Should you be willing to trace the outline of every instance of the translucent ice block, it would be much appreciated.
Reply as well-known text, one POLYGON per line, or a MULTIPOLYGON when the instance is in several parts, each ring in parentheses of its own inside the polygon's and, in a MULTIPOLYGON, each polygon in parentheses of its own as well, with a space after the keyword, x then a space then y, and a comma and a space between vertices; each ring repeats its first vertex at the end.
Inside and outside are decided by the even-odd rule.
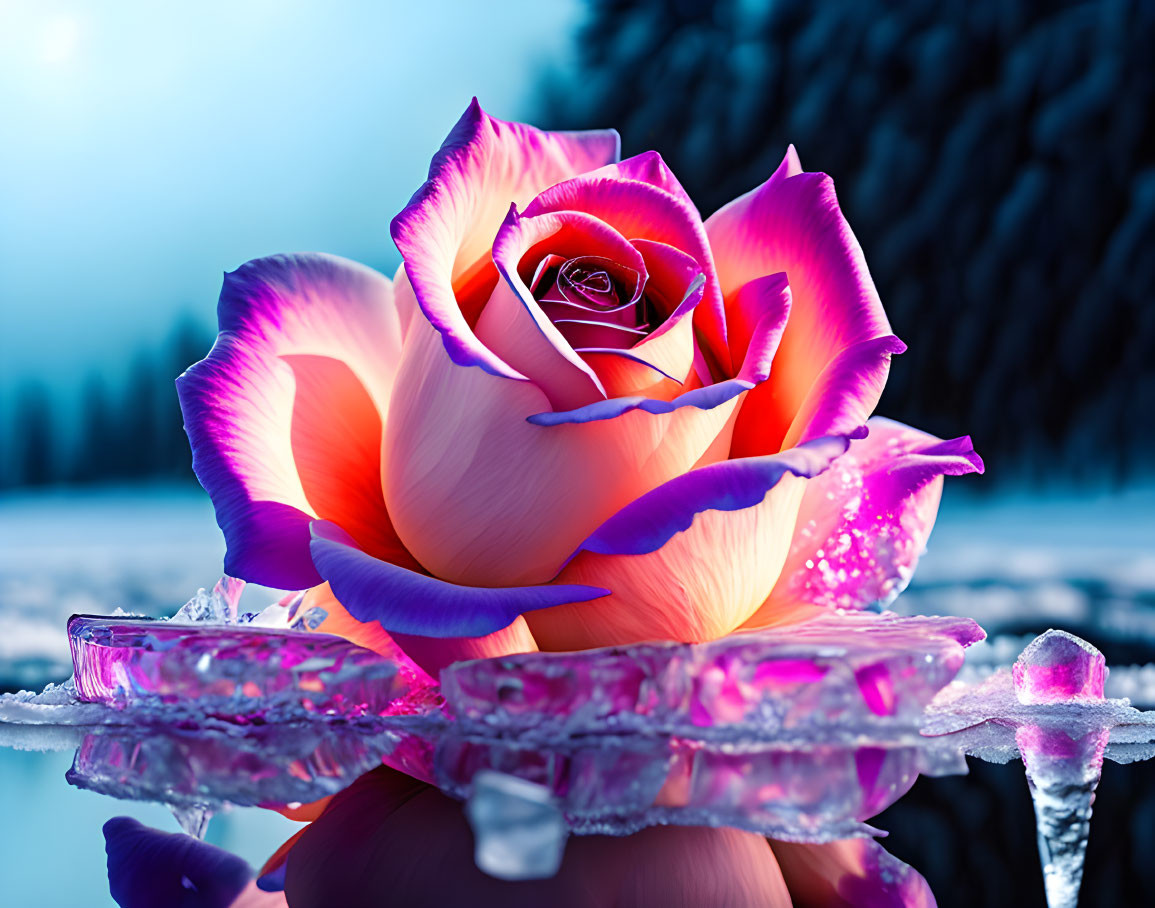
POLYGON ((907 618, 869 613, 834 613, 800 626, 737 634, 699 645, 652 644, 570 653, 536 653, 454 664, 442 671, 442 691, 448 708, 461 722, 515 731, 523 742, 542 736, 643 732, 716 739, 774 738, 778 742, 828 741, 837 736, 853 739, 866 725, 917 728, 924 708, 961 667, 964 646, 983 637, 981 629, 965 618, 907 618))
POLYGON ((147 699, 182 705, 203 701, 219 713, 255 719, 279 704, 296 704, 309 711, 345 716, 385 714, 414 687, 414 676, 400 664, 332 635, 237 625, 179 624, 155 620, 74 616, 67 625, 74 663, 76 692, 81 700, 121 706, 147 699))

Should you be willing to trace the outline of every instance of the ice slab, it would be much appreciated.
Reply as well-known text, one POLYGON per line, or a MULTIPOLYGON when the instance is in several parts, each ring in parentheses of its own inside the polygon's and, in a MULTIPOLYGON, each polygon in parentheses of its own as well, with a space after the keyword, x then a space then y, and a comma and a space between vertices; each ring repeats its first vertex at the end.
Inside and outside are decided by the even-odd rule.
POLYGON ((720 640, 697 645, 649 644, 572 653, 535 653, 455 664, 442 671, 441 682, 447 708, 464 726, 514 731, 522 742, 545 736, 645 732, 714 740, 772 739, 778 744, 854 740, 864 728, 917 732, 924 708, 961 667, 965 646, 983 637, 981 629, 967 619, 913 617, 857 612, 836 612, 797 627, 734 634, 720 640))
POLYGON ((264 717, 270 709, 285 703, 299 705, 309 711, 345 716, 386 713, 415 686, 415 676, 402 665, 335 636, 299 631, 283 631, 247 625, 186 624, 153 620, 74 616, 67 624, 74 662, 76 693, 81 700, 119 706, 149 699, 182 706, 201 701, 222 713, 252 721, 264 717))

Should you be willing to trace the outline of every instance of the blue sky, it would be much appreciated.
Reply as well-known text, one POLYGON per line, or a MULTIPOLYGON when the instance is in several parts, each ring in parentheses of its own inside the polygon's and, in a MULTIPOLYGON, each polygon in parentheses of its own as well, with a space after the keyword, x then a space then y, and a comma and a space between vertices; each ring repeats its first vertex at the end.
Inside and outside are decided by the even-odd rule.
POLYGON ((584 13, 578 0, 478 2, 306 2, 302 0, 236 0, 188 3, 0 0, 0 399, 25 377, 40 377, 70 396, 88 370, 99 364, 115 381, 129 357, 144 345, 161 342, 180 311, 196 312, 209 324, 223 272, 255 256, 282 251, 323 250, 355 258, 391 273, 400 260, 387 234, 388 222, 423 179, 429 158, 474 93, 489 111, 507 118, 531 116, 542 72, 570 65, 572 32, 584 13))

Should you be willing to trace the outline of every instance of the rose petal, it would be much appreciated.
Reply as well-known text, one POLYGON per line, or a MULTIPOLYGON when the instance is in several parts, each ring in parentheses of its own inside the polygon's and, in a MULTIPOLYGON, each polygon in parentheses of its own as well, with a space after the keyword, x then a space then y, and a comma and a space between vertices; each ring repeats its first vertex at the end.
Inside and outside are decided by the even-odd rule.
POLYGON ((227 544, 226 573, 277 588, 300 589, 320 582, 308 558, 308 522, 318 515, 345 522, 365 546, 384 557, 409 558, 392 531, 378 481, 380 469, 367 454, 380 443, 380 424, 387 411, 395 372, 400 359, 401 331, 389 281, 366 267, 331 256, 312 254, 257 259, 226 275, 218 309, 221 333, 210 354, 177 379, 177 389, 193 452, 193 469, 211 497, 227 544))
POLYGON ((394 533, 383 496, 380 474, 382 416, 368 392, 346 364, 334 358, 307 354, 281 356, 291 366, 296 387, 291 423, 291 441, 295 463, 311 512, 335 521, 367 551, 377 557, 414 570, 422 570, 394 533))
MULTIPOLYGON (((790 288, 785 273, 776 273, 747 282, 736 294, 728 310, 728 328, 732 359, 736 362, 742 362, 749 347, 751 339, 758 324, 772 311, 776 316, 778 343, 785 328, 791 304, 790 288)), ((777 342, 771 352, 771 361, 777 349, 777 342)), ((776 452, 762 451, 763 454, 776 452)))
POLYGON ((242 893, 254 875, 244 860, 222 849, 181 833, 167 833, 147 827, 130 817, 115 817, 104 824, 110 893, 120 908, 152 908, 157 905, 194 905, 206 908, 224 908, 242 893))
POLYGON ((595 217, 578 212, 553 213, 534 218, 521 217, 512 207, 493 244, 493 259, 501 277, 482 313, 476 328, 477 337, 506 362, 543 389, 555 409, 568 409, 605 398, 606 393, 595 373, 539 307, 519 270, 531 248, 530 267, 546 253, 567 259, 582 255, 602 257, 631 269, 644 281, 647 274, 643 257, 617 231, 595 217))
POLYGON ((868 437, 854 442, 827 472, 808 483, 789 556, 778 583, 762 608, 745 625, 756 628, 776 620, 779 613, 801 604, 850 609, 889 604, 905 587, 933 529, 944 476, 983 472, 983 465, 967 437, 945 441, 887 419, 871 418, 868 437))
POLYGON ((784 842, 770 839, 770 844, 778 860, 796 908, 935 908, 936 902, 928 884, 918 872, 891 855, 875 839, 857 838, 821 844, 784 842))
POLYGON ((656 415, 631 404, 611 416, 544 427, 526 420, 550 415, 548 399, 533 383, 511 381, 453 365, 434 331, 416 325, 408 338, 385 435, 383 475, 390 514, 406 547, 437 577, 471 586, 519 586, 548 582, 582 539, 621 507, 664 482, 691 469, 706 456, 725 457, 714 445, 723 433, 728 450, 730 421, 745 385, 708 389, 656 415))
POLYGON ((362 622, 352 617, 332 593, 327 583, 310 591, 301 611, 320 605, 326 611, 326 618, 315 630, 324 633, 335 634, 397 661, 414 663, 413 669, 429 683, 433 683, 442 668, 456 661, 500 656, 537 651, 537 646, 523 617, 519 617, 508 627, 482 637, 436 638, 386 632, 377 621, 362 622))
MULTIPOLYGON (((891 333, 860 248, 839 208, 832 181, 822 173, 801 173, 793 148, 779 168, 763 185, 730 203, 708 219, 705 225, 715 256, 720 284, 730 311, 737 293, 748 281, 785 271, 792 293, 791 315, 778 354, 770 390, 763 393, 765 409, 775 411, 772 418, 779 449, 759 448, 757 453, 768 453, 823 434, 842 433, 866 420, 877 401, 878 382, 864 383, 841 409, 840 420, 813 427, 799 410, 826 367, 847 348, 891 333)), ((829 405, 819 402, 810 407, 810 414, 829 411, 829 405)), ((846 388, 831 386, 830 395, 840 399, 846 395, 846 388)), ((878 350, 878 356, 888 363, 889 354, 878 350)))
POLYGON ((385 892, 391 904, 498 906, 502 908, 580 908, 608 905, 631 908, 662 906, 752 905, 787 908, 791 901, 766 839, 744 831, 701 827, 651 827, 628 837, 580 836, 570 838, 558 874, 551 879, 510 882, 487 876, 474 864, 474 840, 460 804, 427 785, 417 788, 402 775, 383 767, 365 775, 335 799, 333 808, 307 830, 289 857, 286 882, 289 901, 295 906, 339 905, 354 908, 379 904, 385 892))
POLYGON ((697 210, 691 198, 658 152, 650 150, 618 162, 606 165, 591 173, 591 176, 607 176, 618 179, 624 179, 644 182, 663 190, 678 199, 681 204, 688 207, 696 212, 697 210))
POLYGON ((315 521, 311 526, 312 537, 311 550, 316 569, 330 585, 335 596, 357 621, 377 621, 386 631, 430 637, 480 637, 506 628, 524 612, 568 602, 584 601, 606 595, 606 590, 590 587, 559 585, 504 588, 484 588, 456 585, 376 559, 359 549, 351 538, 336 525, 325 521, 315 521))
POLYGON ((714 639, 734 630, 760 606, 774 585, 787 554, 804 485, 800 479, 818 475, 849 445, 847 437, 826 438, 775 456, 728 461, 694 470, 669 482, 627 506, 586 539, 557 579, 564 583, 597 583, 613 591, 611 596, 579 606, 562 606, 525 616, 542 650, 568 650, 662 639, 693 643, 714 639))
POLYGON ((670 400, 657 399, 635 396, 598 401, 573 410, 557 412, 544 412, 527 417, 527 421, 536 426, 549 427, 585 424, 615 420, 626 414, 638 411, 656 415, 669 415, 685 408, 694 408, 705 411, 715 410, 735 400, 738 396, 754 387, 754 382, 739 377, 705 387, 694 388, 670 400))
POLYGON ((391 223, 391 234, 406 263, 406 271, 421 311, 442 337, 448 356, 458 365, 479 366, 491 374, 516 379, 522 376, 477 340, 457 298, 477 283, 488 286, 484 301, 497 278, 489 257, 490 247, 512 203, 524 207, 536 194, 556 183, 618 159, 620 141, 615 131, 546 133, 522 124, 503 122, 484 113, 475 99, 446 139, 430 164, 428 180, 391 223))
POLYGON ((582 350, 584 357, 597 373, 609 397, 639 396, 670 400, 689 378, 694 366, 693 314, 702 298, 705 285, 701 270, 692 257, 669 245, 640 239, 632 244, 643 257, 649 278, 645 291, 663 316, 662 323, 644 339, 628 350, 582 350))
POLYGON ((537 196, 523 212, 528 217, 556 211, 584 211, 608 223, 632 241, 641 239, 668 245, 692 256, 706 280, 703 302, 695 311, 694 322, 701 343, 705 345, 721 371, 720 375, 701 376, 703 384, 733 375, 727 343, 724 310, 710 245, 699 214, 683 193, 680 197, 647 181, 620 178, 621 167, 612 167, 561 182, 537 196))
MULTIPOLYGON (((659 398, 629 397, 598 401, 570 411, 540 413, 529 417, 528 421, 535 425, 550 427, 581 424, 616 419, 635 410, 653 414, 670 414, 687 407, 709 411, 718 408, 766 381, 770 373, 775 350, 779 344, 788 307, 788 300, 779 296, 765 301, 765 311, 752 332, 744 361, 736 378, 701 387, 694 381, 692 389, 669 400, 659 398)), ((731 446, 727 438, 726 451, 731 446)))
MULTIPOLYGON (((892 334, 854 344, 837 354, 803 393, 797 383, 808 378, 785 367, 780 357, 775 362, 771 378, 747 397, 735 430, 732 457, 757 456, 787 449, 809 438, 838 433, 844 427, 860 424, 879 399, 888 375, 891 356, 904 351, 906 346, 892 334)), ((752 282, 740 291, 739 296, 748 295, 752 282)))

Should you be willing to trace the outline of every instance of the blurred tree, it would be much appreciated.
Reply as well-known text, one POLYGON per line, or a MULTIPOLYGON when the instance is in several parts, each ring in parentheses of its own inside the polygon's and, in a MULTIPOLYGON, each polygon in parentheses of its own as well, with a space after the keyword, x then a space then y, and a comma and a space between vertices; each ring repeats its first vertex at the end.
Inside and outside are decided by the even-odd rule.
POLYGON ((152 477, 158 473, 158 434, 160 415, 158 409, 161 378, 150 354, 142 351, 132 361, 120 408, 119 431, 115 472, 128 477, 152 477))
MULTIPOLYGON (((83 389, 71 467, 59 474, 50 468, 50 480, 89 483, 113 480, 161 477, 192 479, 190 451, 172 381, 180 372, 204 356, 212 344, 212 334, 194 319, 186 315, 174 327, 160 354, 142 350, 134 356, 127 379, 119 391, 112 390, 105 375, 96 371, 88 376, 83 389)), ((14 484, 26 483, 21 469, 14 484)))
POLYGON ((178 322, 169 337, 163 361, 162 374, 158 376, 162 417, 158 441, 162 469, 165 474, 180 478, 191 478, 191 453, 176 395, 174 381, 183 371, 206 355, 213 344, 214 336, 198 321, 186 313, 178 322))
POLYGON ((88 483, 113 475, 116 461, 115 440, 116 420, 107 383, 103 375, 93 371, 86 379, 82 393, 79 437, 70 479, 75 482, 88 483))
POLYGON ((896 333, 911 346, 895 363, 880 411, 942 435, 970 432, 999 477, 1039 479, 1058 473, 1093 481, 1155 473, 1155 421, 1139 415, 1155 412, 1155 261, 1148 251, 1155 227, 1155 4, 1143 0, 907 0, 802 0, 694 2, 690 0, 594 0, 577 40, 578 82, 549 81, 538 122, 550 128, 619 127, 626 155, 654 147, 661 152, 706 214, 767 178, 793 141, 806 168, 834 174, 843 209, 861 242, 896 333))
POLYGON ((16 466, 16 485, 39 486, 47 485, 58 479, 56 472, 55 437, 51 399, 45 387, 40 382, 29 382, 21 387, 17 394, 12 435, 16 466))

